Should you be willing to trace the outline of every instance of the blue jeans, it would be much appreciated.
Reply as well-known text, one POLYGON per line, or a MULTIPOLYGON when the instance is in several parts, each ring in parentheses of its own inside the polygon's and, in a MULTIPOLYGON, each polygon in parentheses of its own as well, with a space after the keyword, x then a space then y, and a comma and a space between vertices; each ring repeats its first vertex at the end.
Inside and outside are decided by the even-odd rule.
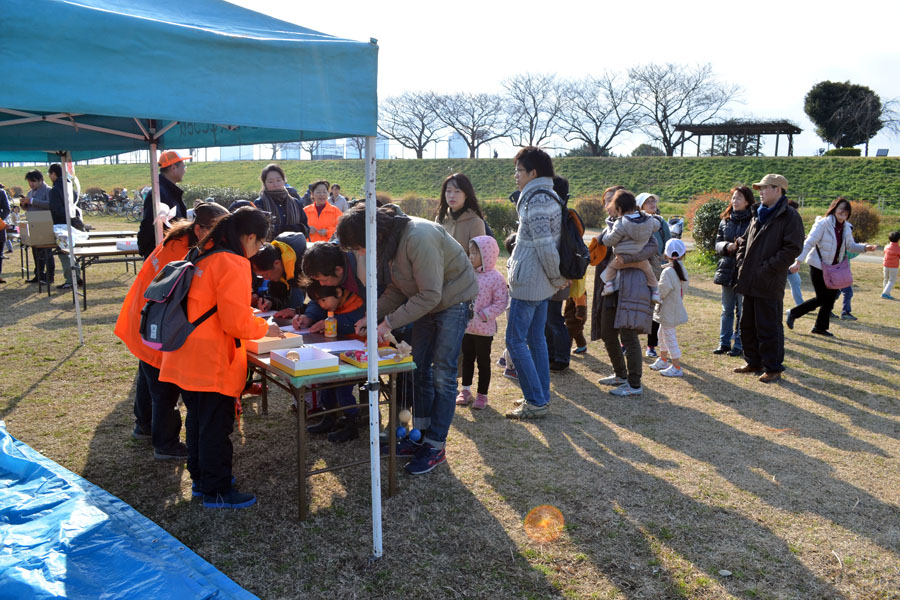
POLYGON ((456 379, 462 339, 468 323, 468 303, 459 303, 439 312, 425 315, 413 324, 411 341, 416 369, 414 373, 414 415, 413 426, 423 432, 423 439, 436 448, 443 448, 455 411, 455 402, 457 391, 456 379))
POLYGON ((798 306, 804 302, 801 287, 801 279, 799 273, 791 273, 789 272, 787 276, 787 280, 790 285, 792 297, 795 306, 798 306))
POLYGON ((731 347, 736 350, 742 350, 742 346, 740 332, 740 324, 742 309, 742 295, 736 292, 735 287, 722 286, 721 298, 722 308, 720 327, 720 347, 731 347))
POLYGON ((550 377, 548 352, 546 339, 544 334, 547 316, 547 300, 539 301, 527 301, 512 298, 510 304, 506 334, 507 349, 516 367, 519 383, 527 403, 542 407, 550 402, 549 389, 550 377))
POLYGON ((851 305, 851 301, 854 293, 852 285, 847 287, 840 290, 843 296, 843 303, 842 314, 849 314, 852 312, 851 305))

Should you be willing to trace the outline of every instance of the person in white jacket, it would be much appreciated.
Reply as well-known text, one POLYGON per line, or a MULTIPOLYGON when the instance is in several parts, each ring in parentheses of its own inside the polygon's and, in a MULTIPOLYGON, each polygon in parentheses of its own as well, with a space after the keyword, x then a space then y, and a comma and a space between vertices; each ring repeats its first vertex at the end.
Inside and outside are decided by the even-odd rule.
POLYGON ((672 238, 665 244, 664 255, 668 263, 663 269, 660 277, 659 292, 662 302, 655 307, 653 319, 659 323, 660 357, 649 367, 653 370, 659 371, 661 375, 669 377, 682 377, 683 373, 680 362, 681 354, 676 335, 676 327, 687 322, 688 317, 683 300, 684 293, 688 285, 688 276, 681 261, 686 251, 685 245, 680 239, 672 238))
POLYGON ((786 322, 789 329, 793 329, 794 320, 818 308, 818 314, 811 333, 828 337, 835 337, 829 330, 831 310, 841 290, 828 288, 825 284, 821 261, 827 261, 826 264, 836 265, 844 259, 846 252, 867 252, 876 250, 875 245, 866 245, 855 242, 852 235, 852 227, 849 221, 852 209, 848 199, 839 196, 831 204, 824 217, 817 217, 815 222, 806 238, 801 253, 788 270, 793 274, 799 270, 801 262, 805 261, 810 266, 810 276, 815 292, 814 297, 787 311, 786 322))

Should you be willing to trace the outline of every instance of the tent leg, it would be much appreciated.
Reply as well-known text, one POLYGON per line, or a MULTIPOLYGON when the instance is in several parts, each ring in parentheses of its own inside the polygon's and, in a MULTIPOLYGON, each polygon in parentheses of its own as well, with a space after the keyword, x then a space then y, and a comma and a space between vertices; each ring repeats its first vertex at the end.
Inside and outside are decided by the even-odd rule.
MULTIPOLYGON (((72 230, 70 204, 71 199, 68 188, 68 171, 67 166, 71 159, 71 154, 68 152, 61 152, 60 159, 62 170, 62 184, 64 200, 64 208, 67 231, 67 247, 66 251, 69 255, 69 267, 76 317, 79 341, 80 346, 84 346, 83 329, 81 315, 81 300, 79 296, 78 283, 78 263, 76 260, 74 252, 74 242, 72 230)), ((51 255, 49 260, 55 260, 51 255)))
MULTIPOLYGON (((157 151, 157 142, 155 138, 150 141, 150 159, 151 175, 152 197, 152 213, 155 235, 155 245, 159 245, 162 241, 163 237, 163 230, 162 223, 158 221, 157 217, 160 211, 159 171, 157 151)), ((155 135, 155 128, 151 121, 151 134, 155 135)))
MULTIPOLYGON (((369 358, 377 356, 377 328, 376 209, 375 187, 376 177, 375 148, 375 137, 366 137, 365 150, 366 265, 366 293, 367 350, 369 358)), ((368 364, 368 386, 371 482, 373 558, 378 559, 383 555, 382 540, 381 469, 379 429, 379 418, 378 361, 369 359, 368 364)))

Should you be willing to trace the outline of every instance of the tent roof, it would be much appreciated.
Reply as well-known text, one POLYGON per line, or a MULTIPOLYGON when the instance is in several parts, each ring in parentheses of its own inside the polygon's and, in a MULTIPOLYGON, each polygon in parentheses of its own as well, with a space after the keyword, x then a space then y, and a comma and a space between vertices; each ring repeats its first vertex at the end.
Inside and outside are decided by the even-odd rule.
POLYGON ((80 0, 3 0, 2 21, 16 24, 16 30, 40 35, 0 36, 0 57, 6 85, 0 88, 0 151, 41 151, 72 150, 75 157, 146 148, 151 125, 158 131, 177 121, 159 140, 159 148, 179 148, 376 135, 377 114, 377 45, 333 37, 217 0, 80 0), (59 115, 57 121, 84 124, 89 128, 69 126, 46 120, 35 122, 26 115, 59 115), (90 127, 129 131, 135 138, 111 136, 90 127))

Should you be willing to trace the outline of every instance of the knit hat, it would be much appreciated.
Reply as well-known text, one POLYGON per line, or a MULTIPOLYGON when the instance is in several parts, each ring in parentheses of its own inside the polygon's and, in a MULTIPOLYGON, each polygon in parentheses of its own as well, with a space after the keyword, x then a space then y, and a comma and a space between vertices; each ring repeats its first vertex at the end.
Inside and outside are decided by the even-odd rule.
POLYGON ((664 251, 665 256, 671 258, 682 258, 687 250, 682 240, 675 238, 671 238, 666 243, 664 251))
POLYGON ((636 198, 636 203, 639 210, 641 210, 644 204, 648 199, 653 198, 659 203, 659 198, 657 195, 648 193, 640 193, 636 198))

